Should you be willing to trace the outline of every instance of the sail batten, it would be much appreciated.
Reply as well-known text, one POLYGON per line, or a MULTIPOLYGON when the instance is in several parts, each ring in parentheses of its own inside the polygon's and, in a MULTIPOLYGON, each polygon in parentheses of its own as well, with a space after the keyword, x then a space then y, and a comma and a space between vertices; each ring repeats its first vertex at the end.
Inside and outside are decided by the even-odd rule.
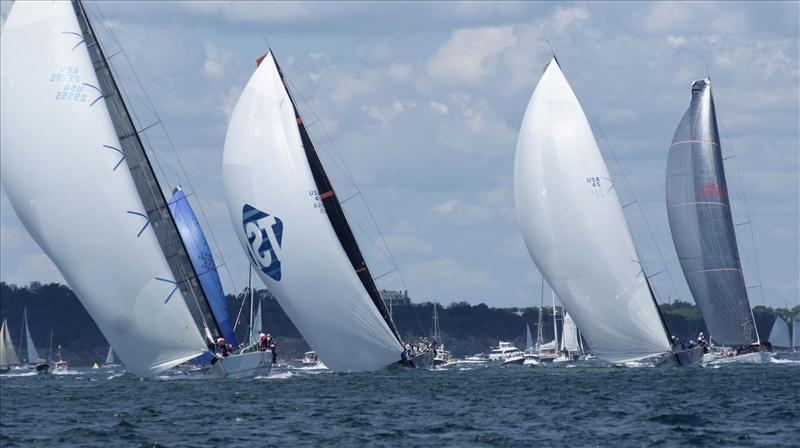
POLYGON ((692 296, 699 307, 712 339, 716 344, 737 346, 758 343, 758 337, 744 279, 733 223, 710 81, 703 79, 692 83, 690 104, 675 132, 668 154, 666 181, 666 203, 672 239, 692 296))
POLYGON ((595 355, 610 362, 622 363, 660 355, 669 351, 671 346, 657 306, 638 262, 638 258, 616 191, 585 114, 557 62, 554 58, 548 64, 530 100, 521 126, 515 159, 514 180, 515 201, 521 230, 526 246, 538 269, 570 313, 595 355))

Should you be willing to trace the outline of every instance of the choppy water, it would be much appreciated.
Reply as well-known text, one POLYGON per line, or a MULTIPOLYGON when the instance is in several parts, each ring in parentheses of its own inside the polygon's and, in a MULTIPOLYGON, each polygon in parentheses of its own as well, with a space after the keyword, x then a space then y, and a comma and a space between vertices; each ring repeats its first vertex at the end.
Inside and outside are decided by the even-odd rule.
POLYGON ((0 381, 0 444, 4 447, 33 445, 50 446, 400 446, 404 447, 427 446, 675 446, 698 445, 739 446, 800 446, 800 362, 785 362, 762 366, 733 365, 716 368, 669 369, 592 367, 543 367, 515 366, 442 371, 398 371, 363 374, 336 374, 325 371, 275 370, 269 377, 243 381, 171 381, 141 380, 125 374, 103 371, 85 371, 72 375, 2 377, 0 381))

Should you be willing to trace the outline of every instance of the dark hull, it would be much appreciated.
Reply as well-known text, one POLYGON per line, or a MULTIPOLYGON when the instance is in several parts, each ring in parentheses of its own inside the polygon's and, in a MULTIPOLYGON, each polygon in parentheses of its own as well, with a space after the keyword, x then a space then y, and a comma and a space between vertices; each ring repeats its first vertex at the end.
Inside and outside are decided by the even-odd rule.
POLYGON ((701 347, 695 347, 690 349, 671 352, 657 362, 655 367, 688 367, 699 366, 702 364, 703 356, 703 351, 701 347))
POLYGON ((35 369, 36 373, 44 374, 49 372, 50 368, 49 364, 45 363, 41 363, 43 364, 36 364, 35 369))

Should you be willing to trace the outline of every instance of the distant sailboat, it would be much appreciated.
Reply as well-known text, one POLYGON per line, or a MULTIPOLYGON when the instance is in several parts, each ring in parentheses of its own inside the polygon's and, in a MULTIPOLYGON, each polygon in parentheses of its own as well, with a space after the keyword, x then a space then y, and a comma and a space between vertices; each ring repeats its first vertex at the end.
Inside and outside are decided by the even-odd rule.
POLYGON ((23 324, 26 341, 26 361, 28 366, 34 368, 36 372, 45 373, 49 371, 50 367, 47 361, 41 358, 40 357, 33 341, 28 323, 27 314, 27 308, 25 308, 23 314, 23 324))
MULTIPOLYGON (((12 205, 25 228, 54 263, 130 372, 140 376, 152 376, 210 351, 211 347, 204 334, 220 337, 222 331, 177 228, 148 156, 81 1, 17 2, 11 8, 2 32, 2 132, 2 182, 12 205)), ((246 354, 224 357, 207 372, 213 376, 250 376, 261 373, 266 356, 246 354)))
POLYGON ((583 110, 554 56, 546 67, 528 105, 522 124, 516 153, 514 179, 516 205, 523 237, 529 252, 539 270, 571 314, 597 358, 616 364, 638 361, 654 362, 659 365, 685 365, 699 362, 702 354, 698 351, 673 353, 670 338, 639 260, 616 191, 583 110))
POLYGON ((800 347, 800 317, 794 319, 792 327, 792 345, 793 351, 797 351, 800 347))
POLYGON ((13 365, 14 366, 19 365, 19 360, 11 338, 6 320, 3 320, 2 325, 0 328, 0 373, 8 373, 13 365))
POLYGON ((438 308, 438 303, 434 302, 433 307, 434 313, 433 318, 434 322, 433 335, 433 342, 435 345, 435 352, 433 360, 433 365, 444 365, 451 361, 451 353, 445 349, 445 346, 442 339, 439 323, 438 308))
POLYGON ((578 329, 570 315, 565 312, 564 315, 562 327, 562 336, 561 340, 560 351, 567 354, 566 359, 576 359, 582 355, 582 352, 579 341, 578 329))
POLYGON ((726 361, 768 362, 769 353, 758 351, 759 340, 742 270, 732 217, 724 169, 710 79, 702 79, 692 83, 690 104, 675 132, 668 154, 666 181, 666 195, 667 211, 673 240, 686 280, 708 328, 712 342, 721 346, 735 348, 737 354, 726 361))
MULTIPOLYGON (((344 212, 324 169, 272 51, 258 59, 258 66, 241 95, 231 117, 223 157, 223 179, 232 221, 241 245, 259 276, 308 343, 327 366, 336 371, 369 371, 400 362, 404 346, 346 219, 344 212)), ((429 351, 409 362, 419 366, 431 366, 433 353, 429 351)))
POLYGON ((115 362, 115 358, 113 348, 114 347, 110 346, 109 347, 105 361, 103 365, 104 368, 118 367, 120 365, 119 364, 115 362))
POLYGON ((768 341, 774 348, 779 348, 788 349, 792 348, 792 339, 789 326, 785 320, 781 317, 777 316, 770 333, 768 341))

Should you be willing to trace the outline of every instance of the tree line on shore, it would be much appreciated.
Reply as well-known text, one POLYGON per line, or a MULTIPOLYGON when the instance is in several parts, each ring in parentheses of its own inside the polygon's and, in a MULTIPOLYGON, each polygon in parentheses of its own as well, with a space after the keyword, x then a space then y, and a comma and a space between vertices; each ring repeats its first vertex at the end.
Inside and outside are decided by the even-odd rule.
MULTIPOLYGON (((48 355, 48 335, 53 331, 55 347, 61 344, 65 358, 75 365, 87 365, 104 360, 109 344, 69 287, 58 283, 43 284, 36 282, 23 286, 0 282, 0 319, 6 319, 15 344, 20 345, 23 308, 28 308, 28 320, 33 339, 42 356, 48 355)), ((442 341, 455 357, 484 352, 501 340, 510 341, 524 349, 526 325, 530 325, 532 335, 536 338, 539 311, 537 307, 517 308, 504 308, 490 307, 483 303, 474 305, 461 300, 437 308, 442 341)), ((278 354, 285 359, 298 359, 309 348, 296 328, 267 289, 254 290, 255 297, 262 303, 263 329, 278 340, 278 354)), ((422 302, 404 306, 394 306, 392 317, 404 340, 409 341, 422 336, 432 337, 434 302, 422 302)), ((683 339, 695 338, 699 331, 707 331, 697 306, 688 302, 677 301, 670 304, 659 304, 671 334, 683 339)), ((777 315, 787 319, 800 314, 800 305, 791 309, 756 306, 753 310, 760 338, 766 340, 777 315)), ((231 318, 238 319, 237 338, 244 340, 248 331, 249 305, 243 301, 248 295, 247 290, 239 294, 227 296, 231 318)), ((553 332, 552 307, 542 307, 544 341, 552 340, 553 332)))

